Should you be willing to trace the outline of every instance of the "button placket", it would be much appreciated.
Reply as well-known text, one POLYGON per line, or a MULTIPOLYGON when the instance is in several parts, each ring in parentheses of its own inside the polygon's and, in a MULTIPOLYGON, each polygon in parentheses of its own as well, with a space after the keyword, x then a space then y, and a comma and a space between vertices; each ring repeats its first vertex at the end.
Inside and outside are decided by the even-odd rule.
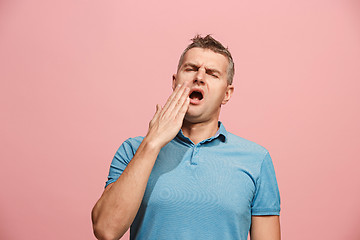
POLYGON ((191 165, 198 165, 199 159, 199 149, 200 145, 195 145, 193 148, 192 156, 191 161, 191 165))

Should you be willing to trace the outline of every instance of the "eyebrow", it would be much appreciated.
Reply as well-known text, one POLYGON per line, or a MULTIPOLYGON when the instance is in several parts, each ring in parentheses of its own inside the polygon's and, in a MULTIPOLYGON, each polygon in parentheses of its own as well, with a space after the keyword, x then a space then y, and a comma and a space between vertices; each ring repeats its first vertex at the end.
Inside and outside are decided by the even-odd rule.
MULTIPOLYGON (((219 70, 212 68, 205 68, 206 72, 216 73, 220 75, 221 75, 221 72, 219 70)), ((185 65, 184 63, 184 68, 189 67, 195 68, 198 69, 199 67, 199 66, 193 63, 186 63, 185 65)))
POLYGON ((200 68, 195 64, 191 63, 188 63, 184 64, 183 68, 189 67, 196 68, 200 68))

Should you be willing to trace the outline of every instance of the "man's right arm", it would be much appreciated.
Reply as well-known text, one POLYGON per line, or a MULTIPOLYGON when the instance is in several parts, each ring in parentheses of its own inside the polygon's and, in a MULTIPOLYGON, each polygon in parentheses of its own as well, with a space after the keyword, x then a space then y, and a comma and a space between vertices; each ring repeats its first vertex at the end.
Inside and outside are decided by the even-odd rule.
POLYGON ((155 114, 149 125, 149 130, 136 152, 134 156, 116 182, 107 186, 102 195, 93 208, 92 213, 93 228, 95 236, 99 239, 120 239, 132 223, 137 213, 141 203, 149 177, 157 157, 162 147, 172 140, 181 128, 184 117, 189 105, 189 90, 187 81, 182 86, 178 86, 170 96, 163 108, 157 105, 157 109, 155 114))

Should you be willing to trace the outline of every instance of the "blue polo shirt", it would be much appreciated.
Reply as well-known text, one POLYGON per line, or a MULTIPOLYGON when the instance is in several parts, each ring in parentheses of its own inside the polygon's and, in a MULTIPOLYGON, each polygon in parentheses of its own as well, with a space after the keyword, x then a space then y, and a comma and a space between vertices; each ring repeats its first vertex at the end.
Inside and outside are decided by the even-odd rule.
MULTIPOLYGON (((214 136, 199 143, 195 144, 180 131, 174 139, 161 149, 149 178, 146 190, 139 210, 130 229, 130 239, 152 239, 161 240, 178 239, 182 240, 217 239, 227 239, 246 240, 250 228, 252 215, 280 215, 280 197, 274 169, 271 158, 268 151, 260 145, 227 132, 219 121, 219 129, 214 136)), ((111 164, 110 171, 106 185, 116 181, 133 157, 144 137, 129 138, 122 144, 116 153, 111 164)))

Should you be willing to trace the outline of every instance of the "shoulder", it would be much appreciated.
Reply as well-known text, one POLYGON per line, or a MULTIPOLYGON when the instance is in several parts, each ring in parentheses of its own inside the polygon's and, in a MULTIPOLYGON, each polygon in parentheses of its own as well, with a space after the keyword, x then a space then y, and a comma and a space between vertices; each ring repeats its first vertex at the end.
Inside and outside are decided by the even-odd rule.
POLYGON ((116 154, 121 154, 126 153, 127 155, 130 154, 135 154, 136 151, 139 147, 144 138, 145 137, 139 136, 137 137, 132 137, 125 140, 119 147, 116 154))
POLYGON ((227 142, 229 146, 237 148, 240 151, 247 152, 255 154, 261 155, 264 157, 268 154, 268 150, 266 148, 259 144, 255 142, 236 135, 232 133, 228 132, 227 141, 227 142))
POLYGON ((138 136, 136 137, 132 137, 125 140, 124 143, 125 143, 132 146, 133 147, 134 147, 138 148, 142 141, 143 141, 144 137, 142 136, 138 136))

